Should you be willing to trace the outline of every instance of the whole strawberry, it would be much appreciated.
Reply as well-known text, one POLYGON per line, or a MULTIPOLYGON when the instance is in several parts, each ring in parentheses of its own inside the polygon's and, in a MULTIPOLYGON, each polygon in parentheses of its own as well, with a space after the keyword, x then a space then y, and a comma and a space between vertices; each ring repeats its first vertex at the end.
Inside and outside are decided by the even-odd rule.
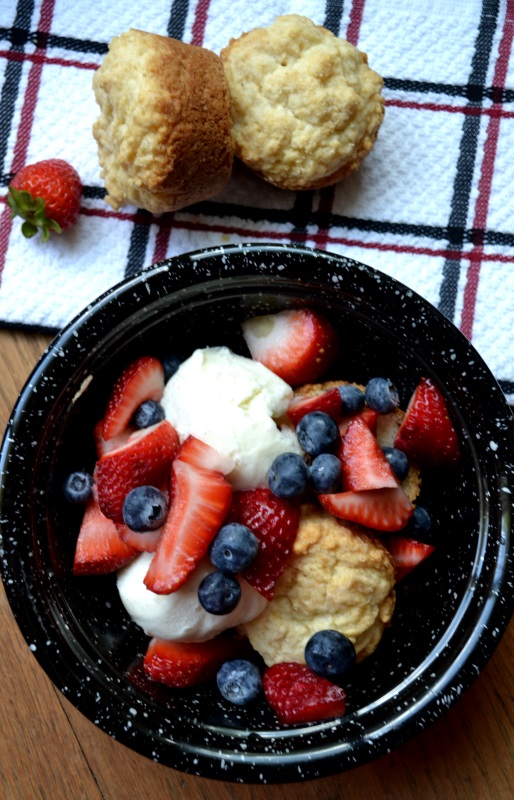
POLYGON ((29 238, 41 231, 43 242, 47 241, 51 232, 60 233, 73 225, 78 218, 82 193, 82 184, 78 173, 72 166, 62 159, 48 159, 22 168, 10 183, 7 201, 12 213, 12 217, 19 216, 23 218, 22 232, 25 237, 29 238))

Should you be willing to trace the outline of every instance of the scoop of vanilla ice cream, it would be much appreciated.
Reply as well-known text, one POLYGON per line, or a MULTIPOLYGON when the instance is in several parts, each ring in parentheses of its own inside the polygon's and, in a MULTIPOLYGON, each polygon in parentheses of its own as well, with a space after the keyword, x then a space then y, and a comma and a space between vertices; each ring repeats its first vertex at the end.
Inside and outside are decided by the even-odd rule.
POLYGON ((144 583, 144 578, 154 554, 144 552, 117 574, 117 586, 122 603, 133 621, 141 627, 147 635, 177 641, 202 641, 212 638, 223 631, 254 619, 263 611, 267 604, 266 599, 242 578, 238 577, 241 588, 241 598, 234 611, 224 615, 213 615, 203 609, 198 600, 198 587, 203 578, 214 569, 208 558, 204 558, 195 569, 186 583, 178 590, 168 595, 159 595, 147 589, 144 583))
POLYGON ((286 411, 293 395, 291 387, 262 364, 234 353, 226 346, 197 349, 180 367, 167 383, 162 401, 166 417, 177 431, 182 442, 189 435, 193 435, 234 460, 235 468, 226 476, 235 490, 247 490, 267 485, 269 468, 277 455, 289 451, 302 453, 293 429, 287 426, 279 427, 276 422, 286 411))

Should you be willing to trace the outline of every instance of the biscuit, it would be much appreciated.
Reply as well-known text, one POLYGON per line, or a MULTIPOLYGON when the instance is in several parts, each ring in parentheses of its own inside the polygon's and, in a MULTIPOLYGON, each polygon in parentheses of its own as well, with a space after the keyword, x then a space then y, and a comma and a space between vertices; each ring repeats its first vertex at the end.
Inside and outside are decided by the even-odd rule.
MULTIPOLYGON (((398 409, 388 414, 382 414, 378 416, 376 438, 381 446, 393 446, 396 435, 404 416, 404 412, 400 409, 398 409)), ((414 502, 420 493, 421 485, 421 474, 418 466, 411 464, 407 475, 401 484, 403 489, 411 502, 414 502)), ((306 384, 294 390, 295 397, 304 397, 315 396, 329 389, 343 385, 348 385, 348 381, 326 381, 322 383, 312 384, 306 384)), ((355 383, 363 392, 365 387, 355 383)))
POLYGON ((337 629, 352 640, 359 661, 374 651, 392 617, 395 604, 395 570, 390 554, 377 538, 364 532, 359 526, 344 525, 315 505, 303 505, 299 528, 291 557, 275 588, 275 595, 261 615, 240 628, 268 666, 283 661, 305 662, 304 651, 308 639, 319 630, 337 629))
POLYGON ((231 41, 220 53, 231 93, 233 129, 237 156, 258 175, 278 187, 291 190, 318 189, 338 181, 357 168, 373 146, 384 115, 383 79, 367 65, 367 56, 345 40, 338 38, 328 30, 299 15, 278 16, 270 27, 254 29, 231 41))
POLYGON ((106 199, 115 210, 126 204, 133 204, 154 213, 173 211, 218 194, 229 182, 233 163, 234 145, 231 131, 230 100, 228 87, 221 62, 217 55, 206 49, 154 34, 132 29, 111 40, 108 53, 93 79, 94 93, 102 113, 93 126, 104 183, 108 193, 106 199))

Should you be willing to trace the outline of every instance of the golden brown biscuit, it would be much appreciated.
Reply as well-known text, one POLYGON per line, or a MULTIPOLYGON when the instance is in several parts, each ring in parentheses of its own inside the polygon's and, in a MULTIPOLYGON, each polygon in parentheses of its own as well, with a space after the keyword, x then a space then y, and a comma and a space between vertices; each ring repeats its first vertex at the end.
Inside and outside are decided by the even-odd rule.
POLYGON ((376 649, 385 627, 390 622, 395 606, 395 573, 391 556, 377 538, 367 534, 359 526, 343 525, 316 505, 304 505, 302 509, 300 524, 292 556, 284 572, 277 582, 273 599, 261 615, 241 628, 255 649, 259 651, 268 666, 283 661, 296 661, 304 664, 304 648, 309 638, 319 630, 336 629, 352 639, 359 661, 376 649))
POLYGON ((316 189, 336 182, 357 168, 373 146, 384 115, 383 79, 367 65, 367 56, 349 43, 305 17, 294 14, 277 17, 268 28, 257 28, 231 41, 220 53, 232 96, 233 132, 236 144, 236 155, 257 174, 278 187, 291 190, 316 189))
POLYGON ((232 169, 234 146, 231 131, 229 91, 220 58, 208 50, 162 36, 132 29, 111 41, 108 53, 93 80, 94 92, 102 113, 92 128, 97 142, 102 175, 108 194, 106 199, 115 210, 129 202, 157 214, 175 210, 218 194, 229 181, 232 169))
MULTIPOLYGON (((377 424, 377 440, 381 446, 393 446, 396 434, 404 417, 404 413, 401 409, 397 409, 389 414, 382 414, 378 417, 377 424)), ((420 469, 415 465, 410 465, 409 471, 401 486, 412 503, 414 502, 420 493, 421 485, 421 476, 420 469)), ((315 396, 322 393, 327 390, 342 385, 348 385, 348 381, 325 381, 325 382, 314 384, 306 384, 294 390, 295 397, 304 397, 315 396)), ((355 383, 363 392, 365 387, 355 383)))

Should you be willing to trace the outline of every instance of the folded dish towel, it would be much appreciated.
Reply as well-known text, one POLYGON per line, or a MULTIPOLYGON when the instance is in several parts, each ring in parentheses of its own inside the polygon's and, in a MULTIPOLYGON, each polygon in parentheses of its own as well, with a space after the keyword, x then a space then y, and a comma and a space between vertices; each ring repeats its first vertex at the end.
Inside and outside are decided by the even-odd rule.
POLYGON ((511 403, 514 399, 514 126, 513 0, 433 0, 384 2, 380 0, 262 0, 154 0, 148 5, 112 0, 81 4, 79 13, 75 0, 11 0, 0 5, 0 153, 1 165, 0 242, 0 324, 52 330, 60 328, 95 297, 123 278, 165 257, 229 242, 270 241, 300 243, 353 257, 401 280, 437 306, 469 337, 501 383, 511 403), (133 27, 203 45, 216 52, 244 31, 271 23, 277 14, 300 13, 352 42, 368 54, 370 66, 385 78, 386 115, 375 148, 357 172, 331 189, 297 194, 276 189, 236 168, 229 186, 217 198, 158 218, 130 206, 115 212, 105 202, 92 126, 99 113, 92 90, 93 72, 101 63, 112 37, 133 27), (76 167, 85 185, 80 218, 76 227, 46 244, 22 238, 17 220, 12 222, 4 199, 10 179, 24 164, 51 157, 65 158, 76 167))

